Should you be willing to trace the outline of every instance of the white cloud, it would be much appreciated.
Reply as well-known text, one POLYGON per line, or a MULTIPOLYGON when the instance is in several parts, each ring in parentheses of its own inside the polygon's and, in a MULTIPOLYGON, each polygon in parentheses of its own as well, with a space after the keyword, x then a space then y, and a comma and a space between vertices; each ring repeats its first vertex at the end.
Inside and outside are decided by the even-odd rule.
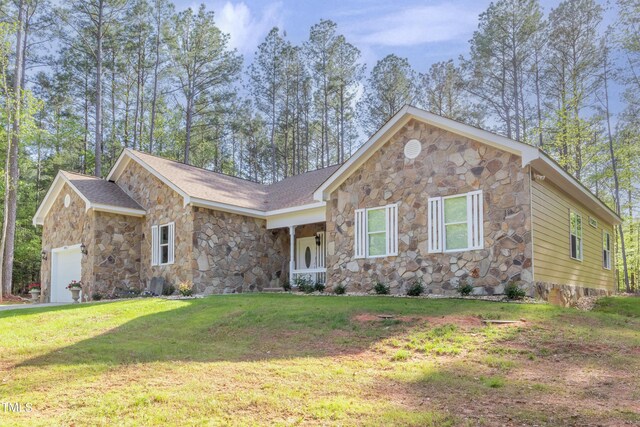
POLYGON ((477 26, 478 11, 468 5, 454 4, 449 3, 435 6, 417 6, 407 7, 386 13, 382 16, 355 22, 352 27, 353 36, 358 43, 362 43, 381 46, 413 46, 431 42, 441 42, 468 38, 477 26))
POLYGON ((216 10, 216 23, 223 32, 230 34, 230 47, 237 48, 240 53, 247 54, 252 54, 257 46, 272 27, 277 26, 282 26, 282 2, 271 3, 262 10, 259 16, 254 15, 253 11, 243 2, 235 3, 228 1, 216 10))

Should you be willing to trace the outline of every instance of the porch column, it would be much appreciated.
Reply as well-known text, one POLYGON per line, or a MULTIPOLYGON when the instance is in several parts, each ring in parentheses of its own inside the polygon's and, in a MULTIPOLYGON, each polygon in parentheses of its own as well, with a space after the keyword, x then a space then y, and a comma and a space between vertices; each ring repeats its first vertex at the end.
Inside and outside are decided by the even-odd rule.
POLYGON ((291 226, 289 227, 290 239, 290 264, 289 278, 290 282, 293 282, 294 277, 293 276, 295 268, 295 230, 296 226, 291 226))

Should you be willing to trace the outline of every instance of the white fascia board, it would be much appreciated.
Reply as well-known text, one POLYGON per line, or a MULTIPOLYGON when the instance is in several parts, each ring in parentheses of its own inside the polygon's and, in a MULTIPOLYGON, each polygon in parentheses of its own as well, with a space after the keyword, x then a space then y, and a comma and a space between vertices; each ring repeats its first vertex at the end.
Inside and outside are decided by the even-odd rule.
POLYGON ((582 185, 578 180, 568 173, 559 165, 545 154, 541 152, 540 158, 530 163, 537 171, 570 195, 602 217, 608 220, 613 224, 619 224, 623 220, 611 209, 599 199, 589 190, 582 185), (574 189, 579 191, 572 191, 574 189))
POLYGON ((210 201, 205 199, 195 198, 190 198, 188 203, 193 206, 202 207, 214 210, 238 214, 246 216, 265 219, 266 217, 266 212, 254 209, 238 207, 236 206, 224 203, 210 201))
POLYGON ((190 196, 184 191, 145 162, 138 157, 129 149, 125 147, 120 157, 112 169, 107 178, 107 180, 111 180, 113 181, 117 180, 126 166, 128 159, 136 161, 140 165, 146 170, 166 185, 168 186, 182 197, 184 202, 184 206, 187 205, 190 196))
POLYGON ((59 171, 55 179, 44 198, 32 220, 34 226, 39 225, 43 225, 44 219, 48 213, 63 187, 65 183, 85 202, 85 212, 90 209, 90 202, 65 176, 62 171, 59 171))
POLYGON ((314 199, 319 201, 326 200, 330 193, 377 151, 380 146, 387 141, 397 129, 404 125, 411 119, 415 119, 433 126, 485 144, 521 157, 523 167, 540 156, 538 148, 527 145, 485 130, 449 119, 412 106, 405 106, 379 130, 359 149, 329 178, 314 192, 314 199))
POLYGON ((413 107, 409 107, 408 113, 414 118, 427 123, 433 126, 485 144, 521 157, 523 167, 531 161, 539 157, 539 151, 537 148, 521 142, 469 125, 450 119, 413 107))
POLYGON ((267 217, 267 229, 286 228, 292 226, 317 223, 322 222, 326 222, 326 206, 318 206, 318 207, 274 215, 267 217))
POLYGON ((410 107, 405 105, 400 111, 383 126, 341 166, 314 192, 314 199, 317 201, 325 201, 333 188, 340 184, 368 159, 376 150, 375 144, 381 144, 397 128, 409 120, 407 113, 410 107))
POLYGON ((130 153, 126 147, 120 154, 116 162, 111 169, 106 179, 109 181, 116 181, 120 176, 127 164, 131 158, 128 154, 130 153))
POLYGON ((124 215, 129 216, 142 217, 146 215, 146 211, 142 210, 122 207, 118 207, 109 205, 99 204, 91 204, 90 209, 97 211, 124 215))

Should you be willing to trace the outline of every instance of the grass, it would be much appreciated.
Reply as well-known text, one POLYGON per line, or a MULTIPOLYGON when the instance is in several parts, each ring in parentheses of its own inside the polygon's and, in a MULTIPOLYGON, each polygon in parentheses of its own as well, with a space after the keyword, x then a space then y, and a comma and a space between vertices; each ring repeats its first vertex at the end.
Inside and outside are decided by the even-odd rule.
POLYGON ((313 425, 414 425, 418 426, 499 425, 616 425, 639 422, 640 380, 640 298, 610 298, 604 300, 590 313, 544 305, 508 304, 466 300, 434 300, 381 297, 335 297, 250 294, 221 296, 186 301, 145 299, 0 312, 0 425, 313 425), (523 319, 527 321, 511 326, 485 326, 479 319, 523 319), (33 411, 16 413, 2 408, 6 401, 32 405, 33 411))

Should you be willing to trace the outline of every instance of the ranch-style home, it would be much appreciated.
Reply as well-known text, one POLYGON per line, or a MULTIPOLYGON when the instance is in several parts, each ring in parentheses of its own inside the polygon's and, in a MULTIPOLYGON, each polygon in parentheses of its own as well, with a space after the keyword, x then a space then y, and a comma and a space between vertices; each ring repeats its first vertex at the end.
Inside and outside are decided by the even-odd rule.
POLYGON ((537 148, 406 105, 345 163, 291 177, 269 186, 202 169, 126 148, 105 180, 60 170, 34 218, 34 224, 42 226, 42 284, 44 298, 50 301, 69 301, 68 282, 81 279, 84 284, 84 300, 97 293, 108 294, 117 288, 149 288, 150 284, 192 282, 197 293, 227 293, 268 290, 300 277, 326 283, 328 290, 341 283, 351 292, 366 292, 378 281, 390 285, 392 293, 403 293, 415 280, 421 280, 429 294, 452 294, 463 280, 473 285, 475 294, 501 294, 508 282, 516 282, 531 295, 547 298, 559 293, 564 297, 609 293, 614 290, 613 227, 622 220, 594 195, 537 148))

